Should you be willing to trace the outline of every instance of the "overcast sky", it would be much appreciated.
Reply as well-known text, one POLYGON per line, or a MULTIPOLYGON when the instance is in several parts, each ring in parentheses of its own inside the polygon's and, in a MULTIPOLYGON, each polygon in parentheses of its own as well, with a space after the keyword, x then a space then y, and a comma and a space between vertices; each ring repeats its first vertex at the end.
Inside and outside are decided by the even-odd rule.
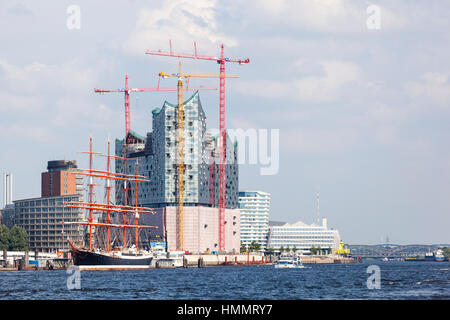
MULTIPOLYGON (((178 59, 145 55, 147 49, 168 49, 168 40, 172 39, 174 50, 191 53, 196 40, 199 54, 218 55, 220 43, 225 43, 225 56, 251 58, 248 65, 227 64, 227 73, 239 74, 239 79, 227 79, 226 124, 228 128, 280 129, 280 163, 278 174, 266 176, 260 174, 260 165, 245 165, 240 168, 240 189, 264 190, 272 194, 270 220, 311 223, 316 221, 316 193, 320 188, 320 215, 328 218, 328 225, 338 229, 345 243, 381 243, 388 236, 391 243, 450 243, 450 68, 449 1, 371 1, 317 0, 217 1, 195 0, 151 1, 23 1, 3 0, 0 6, 0 146, 0 170, 14 173, 14 200, 40 196, 40 173, 46 170, 47 161, 55 159, 75 159, 84 167, 85 161, 78 152, 88 148, 89 133, 93 133, 96 150, 106 151, 106 138, 122 137, 124 130, 123 94, 97 95, 93 88, 115 89, 124 87, 124 74, 129 74, 131 87, 151 87, 156 85, 158 71, 176 72, 178 59), (71 5, 76 5, 80 10, 79 30, 75 27, 71 5), (379 29, 374 28, 377 16, 370 5, 379 7, 379 29)), ((151 130, 151 110, 167 101, 176 103, 176 93, 133 94, 131 101, 131 128, 142 135, 151 130)), ((218 92, 204 91, 200 95, 210 129, 218 127, 218 92)), ((218 73, 218 65, 213 62, 184 59, 184 71, 195 73, 218 73)), ((219 81, 201 79, 193 83, 217 86, 219 81)), ((165 80, 165 86, 175 85, 174 80, 165 80)))

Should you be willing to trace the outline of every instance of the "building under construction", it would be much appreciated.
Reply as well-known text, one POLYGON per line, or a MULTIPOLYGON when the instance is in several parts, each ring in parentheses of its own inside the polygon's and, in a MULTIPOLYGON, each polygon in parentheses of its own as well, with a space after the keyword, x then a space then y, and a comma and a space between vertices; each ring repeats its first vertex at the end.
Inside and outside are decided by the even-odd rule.
MULTIPOLYGON (((128 158, 139 158, 138 174, 149 178, 150 182, 142 183, 138 192, 138 202, 144 206, 154 208, 156 215, 142 215, 140 223, 159 227, 144 238, 167 242, 168 250, 180 250, 192 252, 219 251, 219 137, 213 137, 206 127, 206 117, 200 101, 199 93, 195 92, 190 98, 183 102, 184 111, 183 118, 183 147, 184 153, 183 168, 183 219, 180 223, 178 201, 179 183, 178 156, 177 105, 164 102, 163 107, 152 110, 153 120, 153 130, 144 137, 130 130, 124 140, 117 139, 115 143, 115 152, 117 156, 123 156, 126 148, 128 158), (177 240, 181 232, 182 248, 177 240)), ((225 168, 225 252, 240 252, 240 216, 238 206, 238 179, 237 146, 227 135, 226 141, 225 168)), ((117 182, 116 187, 116 204, 124 204, 124 188, 128 189, 127 199, 135 199, 134 188, 117 182)), ((124 167, 124 163, 118 159, 115 164, 116 173, 135 174, 136 166, 131 162, 124 167)))

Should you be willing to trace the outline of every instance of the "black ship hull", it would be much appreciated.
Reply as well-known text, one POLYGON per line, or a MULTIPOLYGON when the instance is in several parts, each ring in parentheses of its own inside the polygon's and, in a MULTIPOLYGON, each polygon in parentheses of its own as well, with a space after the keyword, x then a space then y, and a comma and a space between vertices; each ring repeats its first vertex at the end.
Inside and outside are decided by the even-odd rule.
POLYGON ((116 256, 110 253, 102 253, 89 251, 84 249, 80 249, 75 247, 71 244, 72 248, 71 251, 73 264, 77 266, 122 266, 126 267, 137 266, 150 266, 153 259, 153 256, 135 255, 126 255, 116 256))

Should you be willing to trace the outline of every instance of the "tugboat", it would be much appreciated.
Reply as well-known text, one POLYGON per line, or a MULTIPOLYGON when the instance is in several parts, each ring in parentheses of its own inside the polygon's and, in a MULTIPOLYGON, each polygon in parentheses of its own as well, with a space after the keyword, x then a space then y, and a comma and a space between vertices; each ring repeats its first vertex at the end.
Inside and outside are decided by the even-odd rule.
POLYGON ((75 224, 88 226, 89 230, 89 241, 86 247, 81 246, 79 247, 74 244, 68 238, 68 242, 71 248, 71 254, 74 265, 89 270, 134 269, 149 268, 153 259, 153 253, 149 251, 138 248, 138 237, 139 233, 142 229, 153 228, 158 228, 154 226, 146 226, 138 225, 139 215, 147 213, 155 214, 152 209, 138 206, 138 182, 146 182, 150 181, 146 177, 137 175, 138 171, 138 162, 136 158, 126 158, 127 152, 124 153, 124 157, 110 156, 110 143, 108 140, 108 154, 103 154, 92 151, 92 136, 90 139, 90 151, 88 153, 90 157, 90 165, 89 170, 76 170, 69 172, 73 174, 89 176, 89 202, 69 202, 64 204, 65 207, 72 208, 86 209, 88 212, 88 218, 83 221, 71 222, 64 222, 67 224, 75 224), (111 158, 123 160, 125 169, 127 160, 136 160, 136 174, 131 175, 124 173, 115 173, 110 171, 110 162, 111 158), (97 178, 106 179, 106 194, 107 200, 106 204, 97 203, 93 201, 93 177, 97 178), (110 203, 111 180, 118 180, 124 183, 124 205, 115 205, 110 203), (106 227, 106 248, 94 248, 93 231, 97 227, 106 227), (111 248, 110 235, 110 228, 117 228, 122 229, 123 243, 121 248, 111 248), (107 171, 93 170, 92 164, 93 155, 103 156, 107 157, 107 171), (136 194, 134 204, 127 205, 127 197, 126 192, 133 188, 136 194), (96 222, 93 216, 94 211, 106 213, 106 222, 96 222), (134 229, 134 244, 128 248, 127 229, 134 229), (121 214, 123 217, 121 223, 112 223, 111 214, 121 214), (131 182, 135 182, 135 187, 132 188, 131 182))

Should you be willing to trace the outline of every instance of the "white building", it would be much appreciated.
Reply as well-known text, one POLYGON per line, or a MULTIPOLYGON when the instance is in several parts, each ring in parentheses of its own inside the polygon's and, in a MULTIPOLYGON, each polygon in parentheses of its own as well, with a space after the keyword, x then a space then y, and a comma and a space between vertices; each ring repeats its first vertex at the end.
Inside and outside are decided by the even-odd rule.
POLYGON ((326 218, 322 218, 322 225, 318 225, 314 224, 308 225, 300 221, 293 224, 286 223, 286 225, 270 227, 267 247, 278 251, 282 246, 284 249, 288 248, 292 250, 294 247, 298 249, 298 253, 310 253, 311 247, 326 249, 331 248, 333 251, 339 248, 340 238, 338 230, 332 229, 328 229, 326 218))
POLYGON ((269 227, 270 197, 269 193, 261 191, 240 191, 239 196, 240 222, 241 226, 240 229, 241 241, 245 246, 249 246, 253 241, 261 245, 261 250, 266 248, 269 227))

